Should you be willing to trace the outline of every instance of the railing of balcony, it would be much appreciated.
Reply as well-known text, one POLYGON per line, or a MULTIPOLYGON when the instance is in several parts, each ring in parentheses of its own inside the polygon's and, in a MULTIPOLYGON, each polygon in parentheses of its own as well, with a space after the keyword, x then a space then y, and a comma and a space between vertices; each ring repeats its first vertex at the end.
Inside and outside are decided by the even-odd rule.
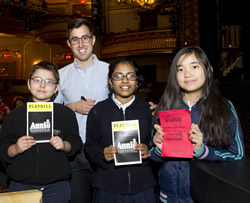
POLYGON ((139 32, 119 35, 104 37, 102 45, 102 58, 109 58, 122 56, 135 55, 159 53, 171 53, 176 47, 176 37, 169 28, 166 30, 159 30, 139 32))
MULTIPOLYGON (((14 8, 22 10, 23 12, 26 11, 31 11, 42 14, 54 14, 55 12, 46 8, 43 8, 40 4, 39 5, 40 1, 38 1, 38 4, 36 4, 28 0, 15 1, 1 0, 0 1, 1 8, 7 7, 10 8, 14 8)), ((17 15, 14 13, 0 13, 0 15, 10 15, 11 18, 11 15, 17 15)))

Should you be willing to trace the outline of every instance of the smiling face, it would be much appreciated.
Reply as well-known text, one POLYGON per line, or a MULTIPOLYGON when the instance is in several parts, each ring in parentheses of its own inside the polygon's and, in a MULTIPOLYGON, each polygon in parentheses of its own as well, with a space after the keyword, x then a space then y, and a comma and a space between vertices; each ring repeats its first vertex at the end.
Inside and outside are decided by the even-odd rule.
POLYGON ((33 101, 38 102, 45 102, 50 100, 54 93, 55 94, 57 91, 59 86, 57 85, 59 84, 46 84, 45 80, 56 82, 56 80, 52 72, 52 71, 47 70, 43 69, 37 69, 33 74, 31 78, 31 79, 28 80, 28 88, 30 91, 33 97, 33 101), (38 80, 33 80, 35 78, 39 78, 43 80, 39 82, 38 80))
MULTIPOLYGON (((123 77, 121 80, 111 79, 109 79, 109 82, 112 89, 113 87, 114 95, 115 93, 115 98, 123 104, 128 103, 133 97, 135 91, 137 87, 137 80, 134 78, 132 78, 128 80, 127 77, 123 77)), ((117 74, 122 74, 123 76, 132 75, 136 75, 136 73, 134 69, 130 64, 126 63, 121 63, 117 65, 112 75, 113 76, 117 74)))
POLYGON ((71 48, 77 60, 78 64, 91 62, 93 59, 92 53, 94 44, 95 44, 95 35, 94 35, 90 38, 88 42, 84 42, 81 40, 79 40, 79 43, 73 45, 70 41, 74 38, 82 38, 82 36, 91 36, 90 32, 87 26, 85 25, 83 25, 78 28, 73 28, 70 33, 69 38, 67 41, 68 46, 71 48))
POLYGON ((187 94, 199 97, 202 95, 202 88, 205 82, 206 78, 205 73, 205 69, 204 65, 199 62, 196 57, 194 53, 193 53, 189 55, 185 55, 181 56, 177 64, 176 73, 177 79, 179 86, 183 89, 184 93, 184 97, 187 94))

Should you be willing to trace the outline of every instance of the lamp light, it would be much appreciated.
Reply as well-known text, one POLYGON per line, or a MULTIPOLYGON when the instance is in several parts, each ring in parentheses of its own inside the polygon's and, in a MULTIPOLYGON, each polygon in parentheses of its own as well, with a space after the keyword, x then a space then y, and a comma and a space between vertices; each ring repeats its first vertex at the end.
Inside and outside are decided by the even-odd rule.
POLYGON ((132 5, 146 9, 151 9, 156 8, 154 7, 159 4, 157 3, 162 0, 115 0, 115 2, 119 5, 132 5))
POLYGON ((138 7, 139 6, 146 9, 151 9, 155 8, 155 7, 157 4, 157 0, 134 0, 137 5, 138 3, 138 7))
POLYGON ((65 59, 69 59, 67 60, 72 59, 72 55, 65 55, 65 59))

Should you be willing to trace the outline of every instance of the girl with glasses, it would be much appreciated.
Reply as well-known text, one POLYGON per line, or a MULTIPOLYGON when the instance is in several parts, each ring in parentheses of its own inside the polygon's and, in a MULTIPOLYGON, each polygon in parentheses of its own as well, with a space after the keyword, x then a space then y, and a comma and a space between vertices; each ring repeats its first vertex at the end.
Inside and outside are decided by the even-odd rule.
POLYGON ((110 94, 109 98, 96 104, 89 113, 87 121, 86 138, 86 142, 85 149, 88 157, 96 169, 96 173, 93 179, 94 192, 93 203, 100 203, 107 202, 120 203, 124 202, 131 203, 139 203, 144 202, 157 203, 157 193, 155 189, 156 183, 149 161, 148 145, 151 137, 152 119, 152 115, 149 104, 135 96, 135 92, 142 82, 142 78, 139 73, 137 64, 131 59, 121 58, 110 64, 108 78, 110 94), (136 144, 134 150, 141 151, 142 163, 129 165, 115 166, 114 155, 120 152, 120 147, 113 147, 112 138, 112 130, 111 123, 114 121, 127 121, 130 120, 139 120, 140 144, 136 144))

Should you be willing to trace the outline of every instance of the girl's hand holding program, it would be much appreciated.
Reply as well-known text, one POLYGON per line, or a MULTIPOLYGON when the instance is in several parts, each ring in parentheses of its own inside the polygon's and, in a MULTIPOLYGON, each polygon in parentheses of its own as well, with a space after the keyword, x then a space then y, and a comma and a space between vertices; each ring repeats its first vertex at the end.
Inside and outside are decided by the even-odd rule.
POLYGON ((104 148, 104 157, 106 161, 110 161, 114 159, 114 154, 119 152, 119 148, 118 147, 114 147, 111 145, 108 147, 104 148))
POLYGON ((155 123, 154 127, 156 130, 156 132, 154 136, 153 141, 157 148, 160 148, 158 149, 162 150, 162 144, 164 140, 164 134, 160 125, 156 124, 155 123))
POLYGON ((143 144, 136 144, 135 149, 136 150, 141 151, 142 160, 143 159, 145 159, 149 157, 151 155, 148 153, 148 149, 147 145, 143 144))
POLYGON ((203 141, 203 135, 201 131, 200 130, 199 126, 196 124, 192 124, 189 133, 190 136, 189 139, 191 141, 193 145, 193 149, 194 153, 195 153, 199 152, 202 147, 203 141))

